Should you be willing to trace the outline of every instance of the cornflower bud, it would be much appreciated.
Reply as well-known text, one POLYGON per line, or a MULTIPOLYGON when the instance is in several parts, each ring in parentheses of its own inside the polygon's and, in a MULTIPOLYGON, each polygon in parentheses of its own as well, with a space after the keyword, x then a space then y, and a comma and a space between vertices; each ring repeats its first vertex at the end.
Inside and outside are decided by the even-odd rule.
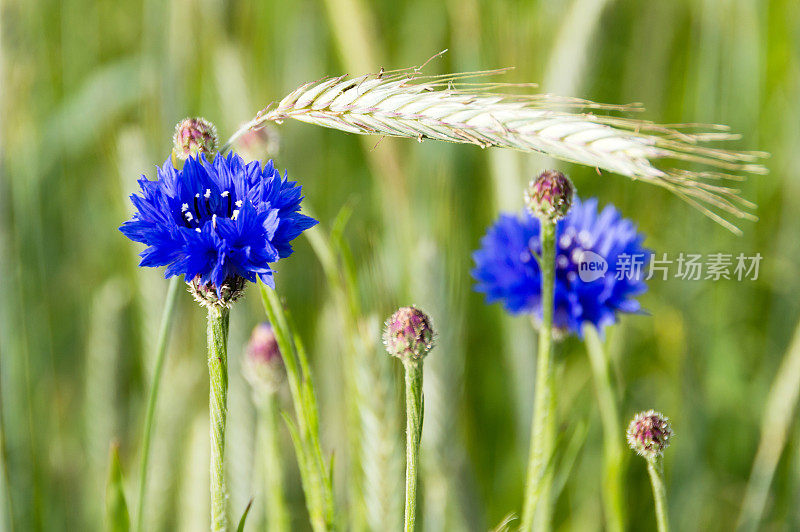
POLYGON ((187 118, 177 124, 175 130, 173 141, 174 141, 173 152, 176 157, 181 160, 185 160, 192 156, 196 156, 203 152, 208 156, 213 155, 217 152, 218 146, 218 138, 216 128, 212 123, 203 118, 198 117, 196 118, 187 118))
POLYGON ((568 177, 562 173, 554 170, 546 170, 530 182, 524 194, 524 200, 526 205, 534 215, 540 218, 554 222, 565 217, 571 208, 574 194, 574 186, 568 177))
POLYGON ((637 413, 631 422, 627 430, 627 441, 631 449, 644 458, 651 460, 662 455, 664 449, 668 447, 673 433, 668 418, 662 414, 653 410, 637 413))
POLYGON ((254 327, 247 347, 242 369, 245 377, 256 393, 270 394, 278 390, 283 379, 283 362, 276 338, 272 327, 265 322, 254 327))
POLYGON ((385 323, 383 338, 384 344, 388 353, 399 358, 405 362, 422 360, 432 348, 434 343, 434 332, 432 328, 430 318, 422 311, 413 306, 399 308, 385 323))

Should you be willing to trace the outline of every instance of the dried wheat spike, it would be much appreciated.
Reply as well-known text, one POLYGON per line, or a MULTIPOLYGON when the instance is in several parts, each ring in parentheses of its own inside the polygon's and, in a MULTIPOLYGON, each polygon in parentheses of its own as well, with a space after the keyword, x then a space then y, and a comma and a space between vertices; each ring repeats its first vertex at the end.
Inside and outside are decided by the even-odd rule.
POLYGON ((352 77, 339 76, 306 83, 286 96, 276 107, 267 107, 235 134, 228 145, 246 131, 258 128, 271 121, 279 123, 288 118, 357 134, 432 139, 490 147, 500 147, 540 153, 556 158, 620 174, 667 188, 730 230, 739 233, 739 229, 722 216, 720 212, 739 218, 756 219, 748 210, 756 207, 741 197, 737 189, 718 184, 719 180, 742 180, 740 176, 725 172, 767 173, 758 160, 769 155, 762 152, 737 152, 705 146, 705 142, 738 139, 738 135, 728 133, 726 126, 691 124, 665 125, 609 114, 620 111, 642 110, 639 105, 618 106, 543 94, 510 94, 503 92, 513 88, 530 88, 534 85, 473 82, 468 81, 502 73, 509 69, 440 75, 422 75, 421 67, 352 77), (711 168, 704 171, 675 168, 662 169, 653 165, 657 159, 670 159, 711 168))

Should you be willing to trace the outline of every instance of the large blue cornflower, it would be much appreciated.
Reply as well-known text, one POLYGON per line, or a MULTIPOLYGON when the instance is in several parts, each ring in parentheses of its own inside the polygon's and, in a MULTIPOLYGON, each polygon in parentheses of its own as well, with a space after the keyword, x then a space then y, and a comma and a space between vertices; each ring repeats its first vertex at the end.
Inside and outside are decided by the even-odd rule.
POLYGON ((263 168, 259 162, 246 163, 237 155, 232 153, 227 156, 217 156, 211 164, 204 156, 188 158, 181 170, 176 170, 169 159, 158 171, 158 179, 152 182, 143 176, 139 181, 141 195, 132 194, 131 199, 138 212, 119 228, 127 237, 148 246, 141 254, 141 266, 166 266, 165 278, 183 274, 187 282, 216 291, 225 283, 242 283, 244 279, 254 282, 257 276, 274 288, 273 271, 270 264, 290 255, 293 251, 290 242, 306 229, 316 224, 316 220, 300 213, 301 187, 279 174, 270 160, 263 168))
MULTIPOLYGON (((615 322, 617 312, 638 313, 642 307, 633 297, 646 291, 643 274, 651 252, 642 247, 643 235, 639 234, 633 222, 623 218, 613 206, 607 206, 599 213, 596 198, 581 202, 576 197, 569 214, 556 225, 556 266, 554 326, 580 335, 583 322, 590 322, 600 329, 615 322)), ((477 283, 474 290, 485 294, 488 303, 500 301, 510 313, 530 313, 541 319, 541 277, 537 258, 541 251, 538 218, 526 213, 520 217, 504 213, 481 240, 481 248, 472 255, 476 266, 471 272, 477 283)))

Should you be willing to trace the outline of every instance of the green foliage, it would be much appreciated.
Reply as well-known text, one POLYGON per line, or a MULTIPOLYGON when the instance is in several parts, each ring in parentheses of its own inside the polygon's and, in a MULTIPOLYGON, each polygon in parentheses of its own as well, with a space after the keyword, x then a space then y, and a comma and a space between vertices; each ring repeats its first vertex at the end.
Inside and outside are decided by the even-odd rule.
POLYGON ((122 468, 119 456, 119 443, 112 443, 109 455, 109 467, 105 501, 106 511, 106 530, 109 532, 128 532, 130 529, 130 518, 124 492, 124 484, 122 468))
POLYGON ((325 463, 320 442, 318 407, 308 359, 300 337, 295 333, 288 314, 281 304, 276 292, 259 281, 263 304, 270 323, 274 330, 287 374, 296 420, 284 415, 294 444, 311 523, 315 531, 335 529, 332 485, 332 468, 325 463))
POLYGON ((252 498, 248 503, 238 523, 237 532, 243 532, 244 530, 246 521, 253 503, 252 498))

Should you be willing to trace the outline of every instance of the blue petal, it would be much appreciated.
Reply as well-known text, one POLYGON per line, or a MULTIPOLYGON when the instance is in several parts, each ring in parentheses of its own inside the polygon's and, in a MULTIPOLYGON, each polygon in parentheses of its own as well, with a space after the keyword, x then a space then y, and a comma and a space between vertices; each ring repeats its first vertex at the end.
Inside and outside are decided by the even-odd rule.
MULTIPOLYGON (((609 205, 599 212, 597 199, 582 201, 576 199, 569 215, 557 224, 557 244, 564 235, 566 248, 559 244, 558 255, 564 256, 557 262, 554 301, 554 324, 580 336, 583 323, 589 322, 600 328, 614 322, 618 313, 640 313, 642 308, 633 297, 644 292, 647 286, 639 279, 615 279, 621 254, 642 256, 642 273, 652 252, 641 246, 643 238, 631 221, 624 219, 614 207, 609 205), (591 251, 606 259, 608 268, 600 278, 585 282, 578 275, 580 264, 576 262, 582 251, 591 251)), ((529 313, 541 318, 541 280, 538 262, 532 258, 539 252, 539 221, 531 215, 518 216, 503 214, 481 240, 481 248, 473 253, 474 268, 471 273, 476 282, 475 290, 485 294, 487 303, 500 302, 510 313, 529 313)))
POLYGON ((281 175, 270 161, 262 167, 258 162, 246 163, 235 152, 225 156, 217 156, 211 163, 202 155, 188 158, 181 170, 175 169, 169 157, 157 171, 157 180, 151 181, 143 177, 139 182, 140 194, 130 196, 136 212, 131 220, 124 222, 119 229, 126 237, 148 246, 142 253, 142 266, 166 266, 165 276, 184 275, 188 280, 199 276, 200 282, 218 285, 237 275, 252 281, 259 277, 270 286, 274 286, 272 263, 292 253, 291 241, 318 221, 299 213, 302 198, 301 187, 281 175))

